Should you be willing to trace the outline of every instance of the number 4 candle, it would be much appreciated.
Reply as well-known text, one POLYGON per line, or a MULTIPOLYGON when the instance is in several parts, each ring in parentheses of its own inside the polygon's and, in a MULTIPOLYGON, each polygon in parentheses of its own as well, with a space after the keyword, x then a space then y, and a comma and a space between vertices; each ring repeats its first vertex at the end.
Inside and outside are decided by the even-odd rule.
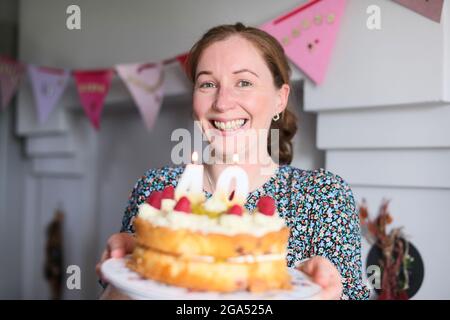
POLYGON ((196 163, 198 159, 198 154, 195 150, 192 155, 192 163, 187 165, 179 181, 175 191, 175 198, 177 201, 183 196, 187 196, 192 203, 198 203, 204 201, 203 184, 203 166, 196 163))

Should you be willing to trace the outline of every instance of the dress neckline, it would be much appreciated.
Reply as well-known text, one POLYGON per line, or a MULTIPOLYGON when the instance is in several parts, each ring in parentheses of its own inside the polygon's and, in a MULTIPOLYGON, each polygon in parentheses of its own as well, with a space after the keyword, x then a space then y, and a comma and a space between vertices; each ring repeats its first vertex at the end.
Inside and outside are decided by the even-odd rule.
MULTIPOLYGON (((263 193, 263 191, 269 188, 277 179, 282 170, 286 165, 284 164, 282 165, 278 165, 274 172, 266 182, 257 188, 252 191, 250 191, 247 197, 247 200, 258 194, 263 193)), ((206 197, 209 198, 212 196, 212 193, 203 189, 203 191, 206 197)))

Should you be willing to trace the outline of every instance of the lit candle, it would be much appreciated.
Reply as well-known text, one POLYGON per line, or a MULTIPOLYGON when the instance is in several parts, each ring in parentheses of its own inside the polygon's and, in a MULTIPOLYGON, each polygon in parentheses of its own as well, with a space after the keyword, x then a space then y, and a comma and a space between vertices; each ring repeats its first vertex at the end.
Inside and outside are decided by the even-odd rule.
POLYGON ((192 163, 187 165, 177 185, 175 192, 175 199, 178 201, 181 197, 185 196, 189 198, 192 203, 196 203, 200 202, 204 200, 203 187, 203 166, 196 163, 198 159, 198 154, 195 150, 192 155, 192 163))
POLYGON ((222 199, 229 199, 229 187, 232 180, 235 179, 235 187, 233 199, 231 201, 232 204, 236 204, 235 203, 243 205, 246 201, 248 195, 249 189, 249 183, 248 176, 245 170, 235 164, 238 162, 238 155, 234 153, 233 158, 234 165, 228 167, 222 171, 217 182, 215 196, 216 196, 222 199))

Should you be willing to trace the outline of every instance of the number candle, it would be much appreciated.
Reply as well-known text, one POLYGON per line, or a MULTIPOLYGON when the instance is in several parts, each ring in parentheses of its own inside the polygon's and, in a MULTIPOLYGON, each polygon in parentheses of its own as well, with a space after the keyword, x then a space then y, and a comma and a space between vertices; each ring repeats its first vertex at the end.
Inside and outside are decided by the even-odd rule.
POLYGON ((216 192, 218 197, 224 199, 228 199, 229 195, 229 187, 232 179, 235 179, 236 188, 235 189, 233 198, 230 203, 238 203, 243 205, 246 201, 248 195, 249 189, 249 185, 248 176, 245 170, 235 164, 238 162, 238 155, 234 153, 233 157, 233 161, 235 165, 227 167, 220 175, 216 187, 216 192))
POLYGON ((196 164, 198 158, 198 154, 195 150, 192 155, 192 163, 187 165, 177 185, 175 192, 175 198, 177 201, 183 196, 187 196, 191 202, 196 203, 200 202, 204 199, 203 188, 203 165, 196 164))

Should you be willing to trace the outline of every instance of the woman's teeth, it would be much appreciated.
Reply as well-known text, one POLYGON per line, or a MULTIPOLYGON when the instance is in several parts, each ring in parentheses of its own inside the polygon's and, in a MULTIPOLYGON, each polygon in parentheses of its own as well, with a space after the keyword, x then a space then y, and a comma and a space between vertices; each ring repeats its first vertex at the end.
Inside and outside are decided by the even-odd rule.
POLYGON ((215 126, 217 129, 226 131, 231 130, 229 131, 234 130, 241 128, 245 123, 245 120, 243 119, 238 119, 240 120, 235 120, 223 122, 219 121, 213 121, 214 126, 215 126))

